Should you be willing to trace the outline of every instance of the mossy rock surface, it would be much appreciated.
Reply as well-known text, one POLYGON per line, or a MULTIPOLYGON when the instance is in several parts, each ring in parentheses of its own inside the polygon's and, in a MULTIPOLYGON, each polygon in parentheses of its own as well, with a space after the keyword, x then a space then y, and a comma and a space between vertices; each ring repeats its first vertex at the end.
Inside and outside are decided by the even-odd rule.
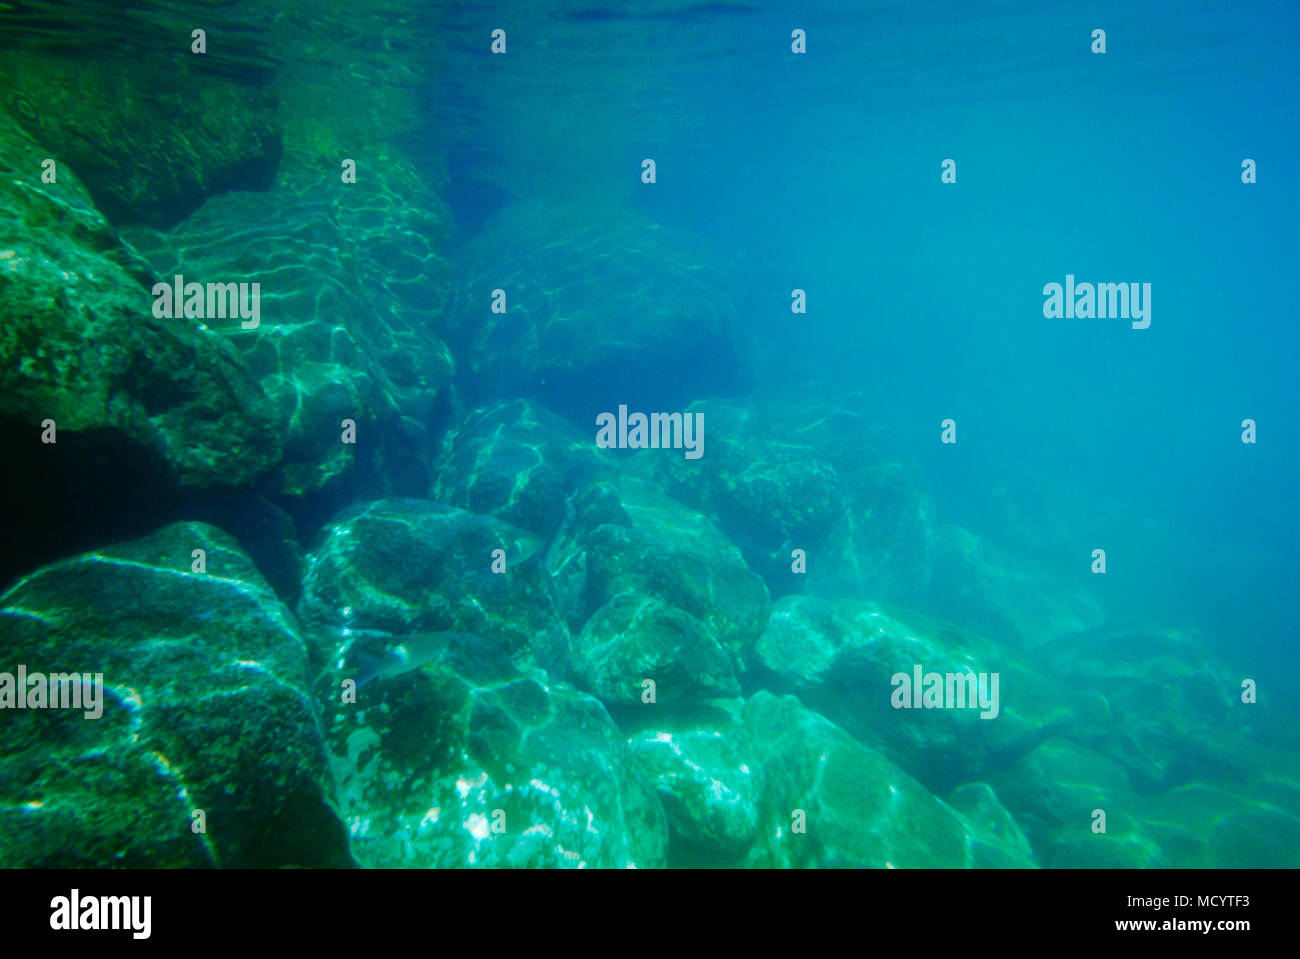
POLYGON ((335 812, 315 704, 311 696, 307 649, 293 617, 230 537, 209 525, 172 524, 143 540, 123 543, 41 568, 0 595, 0 645, 7 669, 20 664, 47 673, 103 674, 102 715, 94 719, 68 709, 0 709, 0 864, 7 866, 76 867, 255 867, 351 865, 344 829, 335 812), (193 573, 191 553, 206 550, 207 573, 193 573), (194 831, 194 810, 202 810, 205 831, 194 831))

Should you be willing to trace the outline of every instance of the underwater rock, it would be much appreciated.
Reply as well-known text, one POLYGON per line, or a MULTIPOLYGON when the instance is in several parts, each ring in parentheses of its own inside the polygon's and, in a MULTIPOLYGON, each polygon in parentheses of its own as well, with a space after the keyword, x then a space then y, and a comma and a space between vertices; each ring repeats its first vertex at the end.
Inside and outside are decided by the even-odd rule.
POLYGON ((572 644, 571 662, 578 683, 608 705, 631 706, 642 702, 643 684, 653 680, 656 704, 668 706, 740 694, 732 659, 702 623, 684 611, 639 593, 628 592, 617 595, 594 613, 572 644))
POLYGON ((35 438, 45 417, 54 419, 61 434, 112 433, 139 455, 151 455, 184 486, 243 486, 270 468, 280 453, 275 413, 226 342, 191 322, 153 318, 151 297, 142 266, 123 250, 70 169, 60 171, 56 184, 41 183, 41 150, 0 115, 0 217, 10 224, 0 263, 0 367, 4 372, 2 410, 5 418, 27 421, 35 438))
POLYGON ((135 535, 157 524, 160 505, 200 491, 250 487, 280 459, 282 430, 276 411, 226 340, 190 320, 154 318, 147 270, 121 246, 70 168, 60 168, 56 183, 42 183, 41 162, 45 153, 0 113, 0 216, 8 225, 0 249, 0 439, 24 465, 9 472, 10 495, 25 506, 24 515, 6 527, 3 576, 20 570, 9 567, 24 558, 23 570, 101 539, 100 533, 135 535), (54 421, 57 442, 41 442, 46 419, 54 421), (10 539, 40 546, 7 546, 10 539))
POLYGON ((236 192, 214 197, 166 233, 141 227, 122 230, 123 237, 165 282, 181 274, 187 282, 260 283, 261 309, 257 328, 244 329, 239 318, 205 318, 203 322, 229 340, 279 409, 288 427, 275 492, 290 499, 315 494, 358 473, 375 495, 422 495, 428 487, 435 423, 455 367, 450 352, 431 330, 431 317, 442 309, 446 294, 446 267, 436 252, 447 229, 443 207, 399 155, 383 154, 356 184, 344 184, 298 159, 271 192, 236 192), (357 443, 342 443, 343 419, 356 421, 357 443))
POLYGON ((427 157, 419 170, 405 151, 381 143, 372 148, 356 183, 340 184, 334 145, 311 151, 288 150, 277 181, 276 191, 301 198, 320 198, 326 205, 325 215, 338 231, 336 254, 378 316, 378 326, 360 328, 381 367, 398 388, 441 385, 450 371, 448 350, 433 330, 446 312, 454 278, 446 256, 452 226, 450 210, 426 175, 434 175, 427 157))
POLYGON ((65 171, 75 171, 104 215, 116 225, 145 223, 165 228, 183 218, 206 198, 230 189, 264 189, 272 183, 281 152, 281 136, 274 92, 205 73, 203 58, 188 55, 186 38, 172 34, 175 55, 164 59, 151 55, 153 69, 125 59, 23 55, 20 67, 0 73, 0 88, 8 91, 7 106, 33 139, 60 162, 60 181, 65 171), (165 69, 168 83, 159 85, 156 78, 165 69))
POLYGON ((863 746, 829 720, 803 707, 794 696, 777 696, 762 690, 746 701, 743 717, 752 742, 756 743, 766 783, 764 831, 749 860, 752 866, 798 867, 957 868, 997 864, 1030 867, 1035 864, 1024 855, 1025 843, 1003 812, 984 809, 972 821, 940 800, 878 752, 863 746), (791 828, 801 823, 804 832, 791 828))
POLYGON ((1075 717, 1065 696, 1047 676, 1051 675, 981 640, 938 623, 924 622, 912 612, 913 624, 884 613, 873 603, 790 595, 777 600, 764 634, 754 649, 754 665, 774 688, 793 693, 872 747, 880 750, 933 790, 944 793, 960 782, 982 779, 991 770, 1007 765, 1075 717), (910 688, 917 666, 924 674, 940 674, 947 692, 947 675, 974 676, 977 697, 988 693, 990 703, 945 704, 945 708, 912 707, 923 691, 910 688), (902 673, 910 682, 902 696, 907 709, 894 706, 901 688, 892 679, 902 673))
POLYGON ((307 558, 299 613, 304 623, 333 629, 360 628, 400 634, 448 630, 470 631, 495 641, 508 652, 561 676, 565 674, 569 632, 554 608, 550 590, 536 563, 527 562, 540 548, 540 538, 498 520, 426 500, 393 499, 355 505, 338 514, 327 524, 307 558), (493 573, 494 550, 504 550, 505 572, 493 573))
POLYGON ((895 601, 914 597, 926 590, 930 583, 930 527, 927 502, 899 462, 880 462, 864 466, 855 492, 810 559, 804 590, 810 595, 828 598, 870 598, 880 601, 895 601))
POLYGON ((1062 738, 1053 738, 1018 760, 1012 767, 991 773, 989 781, 1029 836, 1038 859, 1045 867, 1097 867, 1136 868, 1170 866, 1158 842, 1138 816, 1139 800, 1121 766, 1094 750, 1062 738), (1095 809, 1106 813, 1106 833, 1094 832, 1095 809))
POLYGON ((331 664, 319 683, 343 817, 351 826, 353 856, 365 867, 662 867, 668 830, 657 795, 634 770, 626 741, 599 701, 535 670, 519 670, 496 644, 471 634, 458 634, 419 667, 357 689, 355 702, 344 701, 345 682, 358 674, 349 664, 348 639, 340 639, 330 654, 331 664))
POLYGON ((1123 766, 1138 793, 1151 795, 1192 781, 1221 782, 1229 785, 1259 778, 1276 760, 1257 758, 1257 751, 1246 734, 1249 710, 1240 703, 1240 678, 1211 649, 1200 634, 1173 629, 1125 630, 1105 627, 1049 644, 1038 651, 1054 674, 1070 676, 1073 689, 1080 694, 1091 694, 1105 703, 1111 722, 1102 728, 1068 728, 1064 733, 1102 752, 1123 766))
POLYGON ((996 777, 1000 792, 1022 821, 1035 823, 1035 838, 1045 863, 1055 867, 1146 866, 1173 868, 1252 868, 1293 867, 1300 862, 1300 787, 1293 781, 1238 780, 1232 787, 1193 782, 1153 795, 1135 787, 1133 767, 1087 746, 1054 738, 996 777), (1106 813, 1106 833, 1093 832, 1096 810, 1106 813))
POLYGON ((494 517, 542 536, 548 536, 564 518, 567 501, 578 493, 582 484, 612 473, 612 465, 600 457, 591 440, 566 421, 530 400, 513 400, 475 410, 444 442, 444 453, 439 459, 430 497, 444 503, 494 517))
POLYGON ((1289 794, 1277 803, 1253 790, 1247 795, 1212 785, 1194 784, 1185 785, 1161 795, 1141 800, 1135 813, 1141 820, 1146 831, 1163 850, 1165 863, 1176 868, 1265 868, 1294 869, 1300 866, 1300 807, 1295 803, 1300 794, 1292 782, 1289 794))
POLYGON ((579 633, 594 610, 591 604, 603 598, 591 596, 588 587, 588 543, 594 531, 604 525, 631 528, 631 520, 622 505, 617 483, 605 480, 584 481, 580 479, 565 500, 563 516, 548 535, 543 547, 540 564, 550 579, 558 611, 574 634, 579 633))
POLYGON ((1011 767, 991 773, 989 781, 1005 804, 1020 821, 1038 823, 1054 828, 1073 823, 1086 830, 1090 824, 1089 815, 1093 809, 1131 807, 1136 797, 1122 766, 1088 747, 1061 737, 1054 737, 1019 759, 1011 767))
POLYGON ((180 522, 149 536, 46 566, 19 581, 0 597, 0 671, 102 674, 102 716, 89 720, 81 710, 51 709, 0 709, 0 865, 7 867, 262 867, 351 865, 345 829, 333 811, 325 755, 309 683, 307 650, 292 616, 229 536, 204 524, 180 522), (206 549, 206 573, 193 573, 191 550, 206 549), (203 810, 204 833, 192 830, 194 810, 203 810))
POLYGON ((295 608, 300 595, 304 556, 293 519, 286 512, 255 492, 241 491, 216 491, 177 505, 178 511, 189 520, 208 523, 234 536, 282 601, 291 608, 295 608))
POLYGON ((1013 768, 995 775, 999 793, 1021 822, 1030 825, 1037 854, 1044 865, 1058 868, 1295 868, 1300 862, 1300 786, 1276 780, 1274 789, 1261 788, 1260 782, 1241 782, 1232 788, 1202 783, 1186 784, 1157 795, 1142 795, 1134 789, 1125 766, 1090 748, 1055 738, 1021 760, 1013 768), (1105 813, 1105 833, 1094 830, 1098 810, 1105 813))
POLYGON ((927 609, 1028 649, 1097 627, 1105 620, 1105 612, 1085 588, 1072 588, 1048 575, 1043 569, 962 528, 944 524, 934 530, 931 588, 925 599, 927 609))
MULTIPOLYGON (((708 454, 693 463, 667 456, 654 462, 653 473, 670 495, 709 516, 739 546, 748 564, 765 579, 774 595, 805 591, 816 595, 884 600, 914 594, 928 584, 929 509, 911 477, 886 451, 885 430, 857 409, 817 402, 778 402, 758 399, 707 399, 689 404, 688 411, 707 415, 711 436, 708 454), (806 576, 792 571, 792 550, 803 549, 807 559, 806 576)), ((866 408, 867 400, 852 396, 846 402, 866 408)))
MULTIPOLYGON (((808 427, 825 419, 830 412, 823 408, 810 409, 793 404, 727 399, 711 399, 690 403, 688 411, 706 415, 711 433, 708 455, 693 463, 674 457, 663 457, 654 462, 654 473, 669 494, 712 517, 739 546, 748 563, 766 578, 790 573, 790 556, 781 552, 784 543, 811 549, 845 510, 846 482, 827 455, 847 439, 842 438, 828 450, 808 427)), ((847 428, 851 434, 867 433, 866 423, 844 412, 838 416, 841 427, 829 426, 825 435, 847 428)))
POLYGON ((711 704, 707 714, 670 718, 635 732, 628 740, 636 766, 656 790, 663 805, 670 831, 669 866, 710 867, 731 865, 742 858, 762 832, 763 778, 739 711, 744 702, 735 699, 736 709, 727 709, 730 703, 711 704))
POLYGON ((1035 859, 1032 847, 1021 827, 999 800, 994 790, 986 782, 962 784, 948 796, 947 803, 978 830, 976 838, 971 844, 972 864, 978 868, 1018 868, 1035 859))
POLYGON ((633 211, 585 199, 577 203, 548 198, 511 204, 490 217, 463 252, 460 273, 468 278, 441 332, 467 360, 468 371, 483 391, 496 395, 529 396, 582 423, 624 402, 637 408, 672 409, 700 394, 728 391, 743 375, 735 341, 736 316, 724 273, 709 267, 691 239, 645 220, 633 211), (505 312, 494 311, 494 290, 505 291, 505 312))
POLYGON ((596 608, 624 592, 658 598, 699 620, 733 658, 738 671, 765 626, 771 604, 764 582, 747 568, 738 549, 705 517, 666 497, 648 481, 627 477, 618 482, 618 501, 628 525, 605 523, 587 533, 581 543, 586 553, 586 593, 590 608, 596 608))

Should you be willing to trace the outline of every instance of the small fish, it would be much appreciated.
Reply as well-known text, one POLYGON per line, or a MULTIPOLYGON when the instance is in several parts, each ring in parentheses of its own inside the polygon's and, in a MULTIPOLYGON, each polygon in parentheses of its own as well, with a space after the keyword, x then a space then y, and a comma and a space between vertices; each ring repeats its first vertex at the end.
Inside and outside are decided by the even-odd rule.
POLYGON ((580 496, 600 474, 600 466, 596 463, 581 462, 571 467, 567 474, 567 485, 571 488, 565 498, 562 514, 538 548, 515 566, 516 570, 524 570, 534 566, 538 567, 546 578, 551 572, 553 554, 557 544, 575 523, 578 513, 577 502, 580 496))
POLYGON ((380 657, 374 657, 358 650, 357 657, 359 669, 357 680, 357 688, 376 678, 390 679, 415 669, 436 658, 453 642, 465 640, 478 640, 474 634, 456 631, 442 631, 410 634, 402 637, 393 637, 400 641, 380 657))

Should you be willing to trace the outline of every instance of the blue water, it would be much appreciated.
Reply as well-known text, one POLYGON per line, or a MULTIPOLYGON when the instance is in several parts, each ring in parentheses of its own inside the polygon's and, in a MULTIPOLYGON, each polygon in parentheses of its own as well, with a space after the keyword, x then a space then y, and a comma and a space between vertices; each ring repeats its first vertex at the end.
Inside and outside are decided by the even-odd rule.
POLYGON ((1292 226, 1300 212, 1287 164, 1296 151, 1298 9, 1289 4, 1096 4, 1084 12, 1063 4, 1007 3, 954 11, 950 4, 742 4, 640 18, 615 11, 546 18, 525 4, 478 7, 451 15, 451 33, 472 39, 496 25, 513 27, 510 72, 488 62, 478 47, 451 55, 448 89, 434 95, 434 113, 456 114, 459 70, 472 77, 479 106, 464 137, 496 155, 495 178, 522 194, 615 196, 694 235, 728 265, 744 325, 761 344, 763 387, 796 397, 862 389, 921 467, 937 516, 1000 542, 1097 597, 1116 622, 1188 625, 1257 669, 1277 695, 1298 690, 1295 642, 1298 521, 1292 498, 1300 473, 1294 442, 1296 326, 1291 318, 1292 226), (1083 281, 1152 283, 1152 324, 1140 332, 1115 319, 1044 319, 1042 287, 1068 273, 1083 281), (1090 552, 1105 547, 1109 568, 1103 584, 1089 572, 1090 552), (788 298, 795 287, 808 291, 808 315, 792 316, 788 298), (1240 443, 1240 422, 1249 416, 1258 423, 1259 443, 1240 443), (939 444, 940 421, 957 420, 959 443, 939 444), (640 160, 656 159, 658 183, 639 182, 640 160), (790 53, 789 32, 807 30, 808 53, 790 53), (957 161, 957 184, 939 183, 944 158, 957 161), (1091 53, 1091 30, 1107 30, 1107 53, 1091 53), (1241 183, 1241 161, 1258 163, 1258 183, 1241 183))
POLYGON ((0 158, 59 156, 62 180, 0 182, 0 208, 19 212, 0 309, 16 332, 1 344, 16 387, 0 408, 0 435, 30 445, 47 406, 83 412, 19 474, 21 510, 0 551, 0 682, 13 662, 84 672, 105 649, 158 742, 104 740, 104 802, 52 827, 75 757, 25 713, 1 723, 0 865, 117 864, 116 823, 133 821, 164 753, 189 777, 183 813, 142 830, 123 861, 150 865, 569 866, 1293 866, 1300 858, 1297 442, 1299 336, 1293 314, 1300 4, 784 3, 672 0, 203 6, 215 44, 204 60, 171 45, 177 8, 147 0, 106 19, 100 3, 32 0, 0 13, 0 158), (150 281, 182 271, 196 282, 256 282, 267 294, 260 329, 150 311, 150 281), (941 666, 937 657, 1004 678, 992 715, 911 712, 884 687, 941 666), (595 449, 597 416, 620 410, 705 415, 703 458, 668 449, 595 449), (1076 282, 1149 285, 1149 329, 1123 318, 1045 317, 1044 286, 1076 282), (290 793, 313 824, 264 851, 290 793), (249 673, 239 710, 214 700, 234 662, 249 673), (192 838, 189 803, 213 805, 214 846, 192 838), (259 803, 239 804, 281 761, 288 775, 259 803), (290 717, 263 690, 302 687, 290 717), (70 217, 65 187, 105 216, 70 217), (135 57, 176 85, 136 83, 135 57), (339 695, 367 657, 360 698, 339 695), (212 570, 192 568, 193 541, 205 543, 212 570), (665 698, 641 698, 650 673, 665 698))

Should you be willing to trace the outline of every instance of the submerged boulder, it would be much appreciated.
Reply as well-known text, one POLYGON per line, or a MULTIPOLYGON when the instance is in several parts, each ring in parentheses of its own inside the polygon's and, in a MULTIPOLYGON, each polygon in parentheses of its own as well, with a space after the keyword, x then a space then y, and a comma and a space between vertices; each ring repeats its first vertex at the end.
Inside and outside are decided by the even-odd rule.
MULTIPOLYGON (((1110 721, 1103 729, 1070 729, 1067 733, 1122 764, 1138 792, 1152 795, 1192 781, 1220 782, 1230 785, 1262 778, 1269 767, 1277 768, 1277 758, 1262 754, 1253 744, 1247 730, 1258 706, 1241 703, 1241 679, 1199 633, 1175 629, 1128 629, 1100 628, 1039 649, 1051 674, 1071 676, 1072 689, 1103 702, 1110 721)), ((1288 762, 1288 773, 1297 774, 1297 763, 1288 762)))
POLYGON ((332 629, 337 636, 346 628, 370 629, 396 635, 429 631, 454 630, 476 633, 495 641, 508 653, 564 675, 569 634, 553 603, 548 582, 533 559, 541 544, 538 537, 494 519, 430 501, 393 499, 361 504, 346 509, 328 522, 306 559, 300 614, 306 624, 332 629), (493 572, 494 561, 504 561, 504 571, 493 572))
POLYGON ((672 705, 740 694, 740 689, 733 661, 706 626, 686 612, 648 596, 627 592, 618 594, 593 614, 573 643, 572 664, 577 681, 607 704, 629 706, 641 702, 648 682, 654 683, 655 702, 672 705))
POLYGON ((654 597, 679 608, 698 620, 734 658, 738 669, 763 630, 771 604, 764 582, 748 569, 738 549, 708 519, 664 495, 652 483, 627 476, 618 482, 617 497, 626 525, 613 521, 592 528, 577 544, 561 544, 561 550, 581 548, 586 554, 586 595, 593 610, 622 592, 654 597))
POLYGON ((984 641, 941 624, 898 620, 871 603, 793 595, 777 600, 766 630, 754 650, 754 663, 776 688, 794 693, 867 744, 879 749, 931 788, 943 792, 962 782, 983 778, 988 771, 1007 765, 1075 717, 1056 685, 1021 660, 984 641), (948 676, 954 676, 952 703, 941 697, 927 706, 926 675, 940 676, 942 697, 949 695, 948 676), (922 672, 922 689, 915 689, 916 668, 922 672), (908 685, 893 681, 901 673, 908 685))
POLYGON ((436 656, 397 676, 360 685, 349 698, 349 681, 356 678, 346 638, 329 648, 331 664, 321 679, 319 695, 327 707, 327 723, 342 814, 351 827, 353 856, 366 867, 498 867, 643 868, 663 865, 667 835, 663 811, 654 792, 634 770, 626 742, 598 700, 551 680, 540 670, 520 670, 495 642, 462 632, 449 639, 436 656))
POLYGON ((545 537, 563 520, 568 501, 588 482, 612 475, 613 465, 600 456, 589 436, 585 436, 567 421, 529 400, 502 401, 473 412, 445 441, 432 488, 432 498, 457 507, 492 516, 545 537))
MULTIPOLYGON (((190 320, 154 318, 148 272, 119 243, 71 169, 60 169, 56 183, 42 183, 41 163, 46 151, 20 133, 0 112, 0 216, 8 223, 8 235, 0 250, 0 418, 23 423, 36 446, 45 419, 53 419, 61 442, 83 437, 107 458, 142 461, 171 474, 184 487, 248 485, 275 465, 280 453, 279 420, 264 394, 224 339, 190 320)), ((58 455, 57 444, 49 444, 49 455, 58 455)))
MULTIPOLYGON (((281 154, 281 134, 275 95, 271 89, 217 75, 212 68, 232 46, 226 42, 203 57, 188 52, 188 30, 168 35, 160 30, 142 65, 138 58, 62 57, 28 53, 21 58, 21 68, 0 69, 0 87, 8 91, 8 106, 27 132, 85 183, 97 206, 114 224, 145 223, 165 227, 181 219, 209 197, 230 189, 264 189, 272 183, 281 154), (158 84, 158 75, 167 75, 167 84, 158 84)), ((141 21, 134 20, 132 35, 121 40, 139 51, 141 21)), ((93 24, 94 34, 104 40, 102 17, 93 24)), ((245 62, 240 71, 246 79, 250 66, 245 62)))
POLYGON ((802 707, 793 696, 780 697, 761 691, 746 701, 743 718, 751 740, 757 746, 765 783, 763 832, 749 859, 749 865, 789 867, 959 868, 991 865, 1034 866, 1025 853, 1029 846, 1007 812, 991 808, 996 798, 984 795, 978 814, 969 818, 940 800, 878 752, 865 747, 827 719, 802 707))
POLYGON ((0 444, 13 453, 15 468, 6 472, 10 497, 24 506, 0 532, 0 581, 97 544, 140 535, 175 513, 178 502, 251 489, 272 471, 281 456, 283 429, 278 412, 226 340, 192 320, 154 317, 150 273, 120 244, 71 167, 59 166, 55 183, 43 182, 41 161, 48 155, 0 110, 0 218, 7 224, 0 245, 0 444))
POLYGON ((1225 786, 1200 782, 1186 783, 1156 794, 1144 794, 1134 781, 1133 770, 1094 749, 1058 737, 1042 745, 993 779, 1000 795, 1031 836, 1039 861, 1053 868, 1289 868, 1300 862, 1300 786, 1269 771, 1268 778, 1225 786))
POLYGON ((211 199, 167 232, 139 227, 123 230, 124 237, 160 279, 171 284, 179 273, 187 283, 257 283, 260 299, 258 326, 246 328, 241 317, 206 317, 202 322, 232 344, 286 421, 284 457, 274 491, 292 499, 320 493, 355 475, 381 494, 422 495, 427 488, 436 421, 455 369, 450 351, 433 332, 429 319, 443 308, 447 272, 438 252, 448 228, 445 209, 401 156, 382 154, 357 184, 344 184, 298 159, 271 192, 231 192, 211 199), (356 422, 356 443, 343 443, 344 419, 356 422))
POLYGON ((1052 738, 1007 769, 990 774, 990 783, 1029 834, 1040 862, 1049 867, 1155 867, 1168 865, 1158 844, 1133 815, 1138 799, 1122 767, 1087 747, 1061 738, 1052 738), (1096 830, 1096 810, 1106 814, 1105 833, 1096 830))
POLYGON ((842 405, 818 402, 779 402, 762 399, 709 399, 691 403, 687 411, 704 416, 709 438, 707 453, 697 461, 666 457, 656 460, 651 471, 673 497, 709 516, 740 548, 749 566, 762 575, 775 595, 802 591, 822 596, 889 600, 912 595, 926 588, 929 575, 929 507, 909 472, 889 452, 884 430, 861 411, 867 401, 852 396, 842 405), (803 551, 806 573, 794 573, 795 550, 803 551))
POLYGON ((1027 650, 1097 628, 1105 620, 1105 611, 1082 582, 1073 585, 970 531, 950 524, 936 527, 933 539, 933 568, 931 587, 925 598, 927 608, 1027 650))
POLYGON ((334 812, 324 749, 310 688, 307 649, 292 616, 230 537, 209 525, 180 522, 138 541, 119 544, 38 569, 0 595, 0 670, 102 675, 100 716, 72 709, 0 709, 0 865, 7 867, 258 867, 351 865, 344 828, 334 812), (192 572, 195 549, 206 550, 206 573, 192 572))
POLYGON ((739 863, 762 833, 764 781, 755 748, 744 726, 742 714, 743 700, 719 700, 689 714, 659 715, 630 736, 629 742, 636 766, 657 791, 664 808, 670 832, 669 865, 715 867, 739 863))
POLYGON ((576 203, 547 198, 511 204, 487 220, 462 255, 462 270, 469 280, 449 313, 443 334, 468 357, 468 371, 485 391, 538 398, 564 414, 583 422, 622 402, 649 404, 653 408, 670 409, 705 391, 725 391, 741 378, 743 367, 735 341, 735 309, 722 273, 712 268, 690 240, 618 206, 592 203, 590 196, 576 203), (494 290, 505 291, 505 313, 494 310, 494 290))

